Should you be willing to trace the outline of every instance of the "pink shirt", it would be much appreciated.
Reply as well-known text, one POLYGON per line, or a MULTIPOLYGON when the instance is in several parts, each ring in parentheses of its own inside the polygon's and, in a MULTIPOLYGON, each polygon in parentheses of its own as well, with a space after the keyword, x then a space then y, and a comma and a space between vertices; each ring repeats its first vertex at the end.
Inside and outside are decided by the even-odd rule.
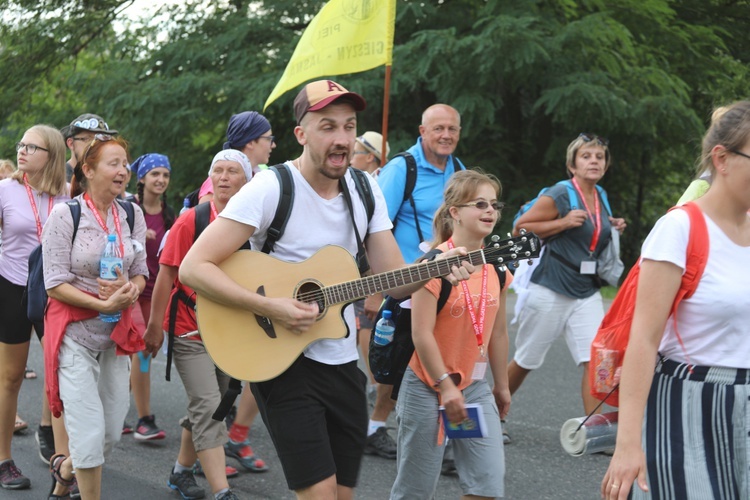
MULTIPOLYGON (((0 275, 14 284, 25 286, 28 275, 28 258, 30 254, 40 243, 37 233, 37 226, 26 188, 23 184, 13 179, 5 179, 0 182, 0 219, 2 223, 3 250, 0 256, 0 275)), ((51 197, 46 193, 41 193, 32 188, 32 192, 42 224, 46 223, 52 205, 64 202, 70 199, 67 194, 51 197)))

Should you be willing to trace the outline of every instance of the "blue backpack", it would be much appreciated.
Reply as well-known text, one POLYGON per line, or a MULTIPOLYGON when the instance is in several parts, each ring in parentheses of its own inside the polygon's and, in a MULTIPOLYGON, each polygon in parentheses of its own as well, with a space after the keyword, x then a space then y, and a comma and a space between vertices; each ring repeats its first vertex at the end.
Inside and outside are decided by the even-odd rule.
MULTIPOLYGON (((574 210, 579 208, 577 193, 570 180, 562 180, 555 185, 563 185, 567 188, 571 210, 574 210)), ((515 227, 516 223, 520 216, 527 212, 534 204, 550 187, 542 188, 535 198, 523 204, 513 218, 513 226, 515 227)), ((601 186, 597 185, 596 187, 600 197, 609 216, 612 216, 612 212, 608 200, 606 192, 601 186)))

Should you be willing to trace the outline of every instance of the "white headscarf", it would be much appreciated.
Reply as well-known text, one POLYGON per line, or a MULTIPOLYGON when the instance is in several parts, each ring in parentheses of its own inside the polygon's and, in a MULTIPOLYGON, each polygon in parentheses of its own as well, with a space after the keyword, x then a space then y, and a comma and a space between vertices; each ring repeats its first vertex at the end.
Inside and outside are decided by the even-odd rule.
POLYGON ((225 149, 216 154, 213 159, 208 174, 210 176, 213 170, 215 164, 219 161, 230 161, 239 163, 246 175, 246 182, 250 181, 252 177, 252 166, 249 160, 245 154, 238 150, 232 149, 225 149))

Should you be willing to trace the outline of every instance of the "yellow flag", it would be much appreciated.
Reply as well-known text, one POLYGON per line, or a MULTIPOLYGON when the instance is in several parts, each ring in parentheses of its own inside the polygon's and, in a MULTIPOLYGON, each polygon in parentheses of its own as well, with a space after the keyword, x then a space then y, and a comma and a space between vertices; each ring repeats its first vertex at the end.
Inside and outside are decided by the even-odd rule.
POLYGON ((313 19, 304 32, 281 78, 265 103, 264 109, 285 92, 306 81, 325 76, 360 72, 392 63, 396 0, 330 0, 313 19))

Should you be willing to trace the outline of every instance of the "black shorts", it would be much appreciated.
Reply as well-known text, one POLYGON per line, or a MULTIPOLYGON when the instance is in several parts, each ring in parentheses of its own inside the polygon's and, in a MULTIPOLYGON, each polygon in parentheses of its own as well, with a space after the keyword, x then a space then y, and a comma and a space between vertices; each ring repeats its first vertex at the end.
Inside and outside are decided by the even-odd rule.
MULTIPOLYGON (((23 302, 23 297, 26 287, 21 285, 15 285, 0 275, 0 342, 7 344, 21 344, 30 341, 31 337, 32 324, 27 317, 25 304, 23 302)), ((37 325, 41 328, 35 328, 40 336, 39 332, 43 332, 43 325, 37 325)))
POLYGON ((335 474, 338 485, 355 488, 365 446, 368 417, 365 389, 367 378, 354 361, 341 365, 328 365, 311 360, 302 355, 282 374, 273 380, 251 384, 264 422, 271 436, 283 468, 288 487, 293 490, 309 487, 335 474))

